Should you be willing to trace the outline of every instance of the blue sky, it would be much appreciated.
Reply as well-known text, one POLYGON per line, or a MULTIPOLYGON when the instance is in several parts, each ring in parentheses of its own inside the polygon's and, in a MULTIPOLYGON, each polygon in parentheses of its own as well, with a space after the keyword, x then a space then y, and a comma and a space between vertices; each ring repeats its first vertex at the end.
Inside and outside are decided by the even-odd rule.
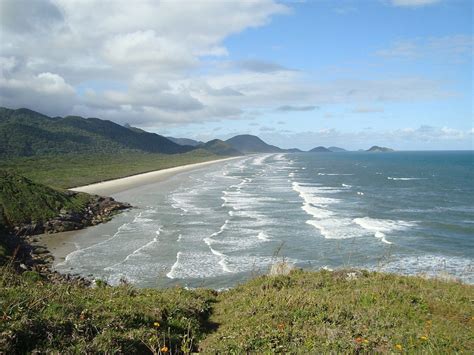
POLYGON ((402 149, 473 149, 473 63, 472 0, 326 0, 279 2, 262 0, 252 2, 172 1, 157 2, 137 1, 133 7, 125 1, 72 4, 66 0, 39 1, 32 7, 25 1, 4 0, 2 4, 2 32, 0 94, 1 104, 10 107, 26 106, 53 115, 76 114, 110 119, 119 123, 127 123, 162 134, 206 140, 243 133, 258 134, 271 144, 308 149, 318 145, 335 145, 357 150, 375 144, 402 149), (15 12, 24 14, 21 19, 13 20, 15 12))

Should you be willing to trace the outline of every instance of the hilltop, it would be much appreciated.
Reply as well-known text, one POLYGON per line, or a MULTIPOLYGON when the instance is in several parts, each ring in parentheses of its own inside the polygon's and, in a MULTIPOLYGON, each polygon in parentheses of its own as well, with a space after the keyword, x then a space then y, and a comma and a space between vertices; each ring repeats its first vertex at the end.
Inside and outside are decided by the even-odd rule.
POLYGON ((215 139, 208 142, 199 145, 199 148, 201 148, 211 152, 217 155, 228 156, 235 156, 242 155, 242 153, 238 150, 234 148, 229 144, 219 139, 215 139))
POLYGON ((100 220, 95 217, 106 209, 110 212, 123 208, 129 207, 129 205, 116 202, 111 198, 104 198, 97 196, 65 190, 59 190, 37 183, 17 174, 0 170, 0 229, 7 231, 14 231, 17 235, 70 230, 83 228, 84 226, 94 224, 100 220))
POLYGON ((162 136, 131 127, 125 127, 110 121, 96 118, 85 118, 77 116, 57 117, 50 117, 28 109, 21 109, 13 110, 6 108, 0 108, 0 157, 7 158, 18 157, 75 153, 112 153, 132 151, 140 151, 150 153, 174 154, 188 152, 196 148, 189 146, 184 146, 177 144, 162 136))
POLYGON ((319 147, 316 147, 310 150, 309 152, 318 153, 329 153, 332 151, 322 146, 317 146, 319 147))
POLYGON ((366 151, 368 152, 393 152, 394 150, 390 148, 377 146, 373 146, 366 151))
POLYGON ((347 152, 347 150, 342 148, 338 147, 331 146, 331 147, 326 148, 332 152, 347 152))
POLYGON ((275 153, 284 152, 284 150, 278 147, 265 143, 263 140, 256 136, 246 134, 244 135, 238 135, 224 141, 235 149, 241 152, 246 154, 253 153, 275 153))
POLYGON ((177 144, 187 146, 191 146, 195 147, 205 143, 203 142, 188 138, 178 138, 167 136, 166 138, 177 144))

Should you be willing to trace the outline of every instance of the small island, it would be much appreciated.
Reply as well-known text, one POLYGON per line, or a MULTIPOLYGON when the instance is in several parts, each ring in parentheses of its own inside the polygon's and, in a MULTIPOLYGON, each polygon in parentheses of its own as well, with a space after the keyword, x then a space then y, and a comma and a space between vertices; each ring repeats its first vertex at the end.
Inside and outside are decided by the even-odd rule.
POLYGON ((369 149, 365 151, 370 152, 394 152, 394 150, 390 148, 378 146, 373 146, 369 149))

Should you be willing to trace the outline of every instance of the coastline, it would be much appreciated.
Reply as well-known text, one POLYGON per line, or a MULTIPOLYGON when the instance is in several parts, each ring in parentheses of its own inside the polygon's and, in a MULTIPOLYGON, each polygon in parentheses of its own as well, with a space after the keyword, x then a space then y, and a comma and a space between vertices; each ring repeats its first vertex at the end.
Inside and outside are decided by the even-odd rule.
POLYGON ((216 163, 241 158, 241 156, 237 156, 198 163, 188 164, 170 168, 164 169, 133 175, 126 177, 105 181, 87 185, 70 188, 71 191, 108 196, 131 189, 132 188, 158 182, 163 181, 179 173, 188 171, 216 163))
MULTIPOLYGON (((239 158, 240 157, 232 157, 205 162, 189 164, 130 176, 101 182, 69 189, 76 192, 84 192, 92 194, 104 195, 108 196, 137 187, 149 184, 163 181, 180 173, 189 171, 216 163, 239 158)), ((58 264, 64 261, 67 256, 76 250, 74 239, 77 234, 85 229, 76 230, 49 234, 34 235, 37 240, 34 244, 36 246, 42 246, 46 248, 53 257, 51 264, 53 268, 58 264)))

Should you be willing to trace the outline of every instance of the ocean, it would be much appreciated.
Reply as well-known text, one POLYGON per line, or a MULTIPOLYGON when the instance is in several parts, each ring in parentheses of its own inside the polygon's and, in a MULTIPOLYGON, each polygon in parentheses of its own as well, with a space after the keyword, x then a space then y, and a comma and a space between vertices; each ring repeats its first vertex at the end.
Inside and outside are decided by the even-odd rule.
POLYGON ((176 285, 225 289, 268 271, 272 264, 283 261, 311 270, 353 267, 404 274, 451 275, 468 283, 474 283, 474 153, 469 152, 319 153, 265 154, 247 156, 182 173, 164 182, 142 186, 114 195, 117 200, 130 202, 135 208, 115 217, 111 222, 80 231, 72 240, 76 249, 56 266, 56 270, 105 280, 115 285, 123 279, 140 287, 164 287, 176 285))

